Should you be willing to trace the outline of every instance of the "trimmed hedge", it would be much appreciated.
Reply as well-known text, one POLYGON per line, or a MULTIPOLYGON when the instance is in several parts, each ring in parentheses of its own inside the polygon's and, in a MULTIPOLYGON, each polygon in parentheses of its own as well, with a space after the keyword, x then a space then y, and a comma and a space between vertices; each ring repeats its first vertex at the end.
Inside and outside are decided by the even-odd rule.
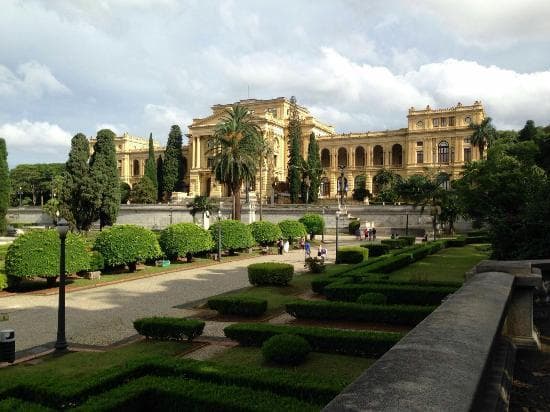
POLYGON ((397 249, 409 246, 408 240, 405 240, 401 238, 397 238, 393 239, 385 239, 381 240, 381 244, 386 245, 390 247, 390 249, 397 249))
POLYGON ((0 401, 0 411, 11 412, 53 412, 53 409, 48 408, 38 404, 19 399, 13 398, 7 398, 0 401))
POLYGON ((349 222, 348 227, 348 233, 351 235, 355 235, 357 229, 360 229, 360 225, 361 225, 359 220, 353 220, 349 222))
POLYGON ((463 247, 467 244, 466 242, 466 238, 462 236, 459 236, 453 239, 448 239, 447 242, 447 247, 463 247))
POLYGON ((142 262, 146 260, 158 258, 162 253, 156 236, 152 231, 136 225, 116 225, 99 233, 94 243, 93 249, 101 253, 107 266, 114 267, 124 265, 128 265, 130 271, 135 271, 137 262, 142 262))
MULTIPOLYGON (((8 276, 18 278, 26 278, 36 276, 56 278, 60 273, 60 239, 56 230, 40 230, 29 232, 17 237, 14 241, 8 248, 5 261, 5 271, 8 276)), ((90 257, 86 247, 85 241, 78 235, 68 232, 66 240, 66 269, 67 273, 76 273, 90 268, 90 257)))
POLYGON ((299 217, 299 221, 303 224, 306 229, 307 233, 311 235, 319 235, 323 233, 325 225, 325 222, 322 216, 318 214, 306 214, 300 218, 299 217))
POLYGON ((288 239, 290 243, 297 239, 301 237, 306 237, 307 233, 305 226, 300 222, 296 220, 284 220, 278 223, 280 230, 281 228, 282 235, 284 239, 288 239))
POLYGON ((251 230, 249 226, 239 221, 228 219, 217 222, 210 226, 209 230, 215 245, 218 245, 218 227, 221 223, 222 250, 229 250, 230 252, 247 249, 254 246, 255 242, 251 230))
POLYGON ((164 317, 139 318, 133 322, 134 327, 139 334, 148 338, 164 340, 182 340, 185 338, 189 341, 191 341, 196 337, 201 335, 205 326, 205 322, 200 320, 164 317))
POLYGON ((307 257, 305 260, 305 265, 310 273, 321 273, 325 272, 326 268, 325 261, 321 258, 316 256, 314 257, 307 257))
POLYGON ((290 334, 281 334, 273 336, 264 342, 261 347, 262 355, 266 361, 284 365, 298 365, 304 361, 311 350, 311 347, 305 339, 299 336, 290 334))
POLYGON ((89 267, 90 271, 101 271, 103 270, 105 266, 105 262, 103 257, 100 253, 96 251, 92 251, 90 255, 90 263, 89 267))
POLYGON ((282 238, 282 233, 278 225, 267 221, 258 221, 250 224, 251 232, 256 243, 263 246, 271 245, 275 243, 278 239, 282 238))
MULTIPOLYGON (((241 323, 228 326, 223 330, 226 336, 244 346, 261 346, 265 341, 273 336, 281 334, 291 334, 299 336, 307 340, 315 352, 336 353, 354 356, 381 356, 386 352, 404 336, 400 333, 371 331, 354 331, 328 328, 281 325, 262 323, 241 323)), ((361 307, 365 306, 356 304, 361 307)))
POLYGON ((371 257, 378 257, 389 253, 390 251, 390 246, 385 244, 376 244, 366 243, 366 244, 359 245, 364 248, 368 249, 370 258, 371 257))
POLYGON ((409 325, 413 326, 419 323, 435 309, 435 306, 390 305, 370 305, 357 303, 345 302, 309 301, 297 301, 286 305, 286 311, 292 316, 301 319, 336 320, 384 323, 400 325, 409 325))
POLYGON ((360 263, 367 259, 369 255, 369 250, 358 246, 349 246, 347 247, 340 247, 337 252, 336 259, 336 264, 355 264, 360 263))
POLYGON ((387 298, 384 294, 380 293, 370 292, 371 293, 367 293, 360 295, 357 299, 357 303, 364 304, 385 305, 387 302, 387 298))
POLYGON ((365 268, 364 272, 379 273, 389 273, 401 268, 407 266, 412 262, 412 258, 410 254, 399 254, 401 255, 392 256, 388 257, 365 268))
POLYGON ((174 260, 180 257, 185 257, 188 253, 193 254, 207 251, 213 249, 215 245, 212 239, 210 232, 192 223, 180 223, 167 226, 160 234, 159 243, 163 252, 170 260, 174 260))
POLYGON ((416 241, 416 237, 414 236, 399 236, 398 239, 399 240, 406 244, 406 246, 410 246, 414 245, 416 241))
POLYGON ((355 302, 362 295, 366 293, 380 293, 386 296, 388 304, 427 305, 439 305, 444 298, 450 294, 454 293, 457 289, 456 287, 442 286, 422 286, 415 284, 395 284, 366 282, 362 283, 350 283, 344 284, 336 282, 324 287, 324 295, 330 300, 351 302, 355 302))
POLYGON ((208 307, 219 312, 221 314, 248 316, 259 316, 265 313, 267 309, 268 303, 266 299, 262 299, 246 296, 223 296, 219 297, 211 298, 208 301, 208 307))
POLYGON ((255 286, 263 286, 267 285, 278 286, 287 286, 292 279, 294 272, 294 266, 290 264, 274 262, 266 262, 264 263, 256 263, 248 266, 248 277, 251 284, 255 286))

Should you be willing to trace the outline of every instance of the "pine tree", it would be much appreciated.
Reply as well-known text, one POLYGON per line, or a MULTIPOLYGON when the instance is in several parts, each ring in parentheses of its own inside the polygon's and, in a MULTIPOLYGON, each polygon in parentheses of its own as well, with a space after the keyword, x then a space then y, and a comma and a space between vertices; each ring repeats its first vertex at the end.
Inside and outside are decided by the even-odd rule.
POLYGON ((99 183, 100 189, 101 204, 99 211, 100 228, 113 225, 116 221, 120 205, 120 188, 114 139, 116 136, 111 130, 103 129, 97 133, 96 143, 94 146, 94 152, 91 158, 90 164, 91 174, 96 183, 99 183))
POLYGON ((315 202, 318 198, 320 183, 322 172, 319 147, 314 134, 313 131, 310 135, 310 138, 308 148, 307 171, 310 178, 309 199, 310 202, 315 202))
POLYGON ((148 158, 146 163, 144 175, 148 177, 150 181, 154 184, 155 188, 158 188, 157 171, 155 156, 152 134, 151 132, 149 139, 149 149, 148 158))
POLYGON ((183 181, 183 167, 182 144, 182 133, 180 127, 176 125, 173 125, 169 134, 163 167, 163 191, 166 197, 170 196, 172 192, 182 187, 183 181))
POLYGON ((84 134, 78 133, 71 139, 71 148, 64 172, 64 187, 61 193, 61 204, 66 206, 66 208, 61 208, 60 212, 62 216, 74 224, 78 231, 87 231, 95 220, 99 219, 99 209, 101 205, 101 188, 100 182, 96 181, 90 173, 89 160, 89 142, 84 134))
POLYGON ((157 189, 153 183, 148 176, 143 176, 133 187, 130 193, 130 200, 132 203, 143 204, 150 204, 155 203, 157 194, 157 189))
POLYGON ((289 151, 288 172, 289 190, 291 203, 297 203, 301 190, 301 177, 304 161, 301 155, 301 125, 296 102, 296 98, 292 95, 290 102, 290 114, 288 130, 289 142, 289 151))
POLYGON ((10 189, 9 170, 7 160, 7 148, 5 140, 2 138, 0 138, 0 234, 4 234, 6 230, 6 215, 8 211, 9 203, 10 189))
POLYGON ((164 200, 163 199, 163 178, 164 168, 163 159, 161 155, 159 155, 156 165, 157 185, 157 199, 160 201, 164 200))
POLYGON ((525 124, 524 128, 519 131, 518 138, 519 141, 530 141, 534 140, 537 135, 537 129, 533 120, 527 120, 526 124, 525 124))

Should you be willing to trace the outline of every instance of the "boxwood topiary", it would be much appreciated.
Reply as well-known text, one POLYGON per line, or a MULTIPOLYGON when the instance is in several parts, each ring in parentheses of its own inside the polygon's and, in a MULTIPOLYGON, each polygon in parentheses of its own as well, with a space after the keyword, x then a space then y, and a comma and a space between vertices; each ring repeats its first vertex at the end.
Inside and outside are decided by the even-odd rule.
POLYGON ((221 222, 217 222, 210 226, 209 230, 215 245, 218 245, 218 227, 221 223, 222 249, 225 250, 229 250, 231 254, 235 251, 246 249, 254 246, 255 242, 249 226, 239 221, 233 220, 222 220, 221 222))
POLYGON ((290 264, 273 262, 268 262, 264 263, 256 263, 248 266, 248 276, 251 284, 257 286, 269 285, 278 286, 286 286, 292 279, 294 272, 294 266, 290 264))
POLYGON ((337 264, 355 264, 360 263, 367 259, 369 255, 369 249, 364 248, 357 246, 351 246, 347 247, 340 247, 337 252, 336 261, 337 264))
POLYGON ((390 252, 390 246, 385 244, 376 244, 366 243, 368 244, 363 244, 360 246, 369 250, 369 257, 376 257, 384 255, 390 252))
POLYGON ((353 220, 349 222, 348 227, 348 233, 354 236, 358 228, 359 230, 360 228, 360 221, 358 220, 353 220))
POLYGON ((162 253, 155 234, 150 230, 134 225, 119 225, 102 231, 95 240, 94 249, 102 254, 106 265, 112 267, 127 265, 131 272, 135 271, 137 263, 150 259, 158 258, 162 253))
POLYGON ((303 338, 299 336, 290 334, 280 334, 270 338, 264 342, 261 349, 264 359, 269 362, 273 362, 278 364, 293 365, 298 365, 304 361, 311 350, 310 344, 303 338))
POLYGON ((192 223, 181 223, 168 226, 161 232, 159 242, 162 250, 167 257, 172 260, 186 256, 189 252, 191 255, 210 250, 215 246, 210 232, 192 223))
POLYGON ((105 265, 104 259, 100 252, 96 252, 98 251, 93 251, 90 255, 90 263, 89 267, 90 271, 101 271, 104 269, 105 265))
POLYGON ((284 220, 278 223, 284 239, 288 239, 290 243, 299 238, 306 236, 307 232, 305 226, 300 222, 296 220, 284 220))
POLYGON ((220 314, 224 314, 248 316, 260 316, 266 312, 268 303, 266 299, 261 299, 248 296, 219 296, 221 297, 210 298, 208 301, 208 307, 219 312, 220 314))
POLYGON ((308 234, 313 235, 317 235, 322 234, 325 226, 324 220, 322 216, 318 214, 306 214, 299 219, 299 220, 305 227, 308 234))
MULTIPOLYGON (((11 284, 16 285, 21 278, 28 278, 36 276, 50 278, 50 282, 55 282, 55 278, 60 274, 60 239, 56 230, 41 230, 29 232, 17 238, 9 247, 6 255, 5 270, 10 279, 11 284)), ((84 240, 78 235, 69 232, 66 239, 66 273, 76 273, 90 268, 90 258, 84 240)))
POLYGON ((166 317, 152 317, 150 318, 143 318, 135 320, 133 324, 138 333, 148 338, 164 340, 182 340, 185 338, 189 341, 191 341, 196 337, 201 335, 205 326, 205 322, 201 320, 166 317))
POLYGON ((270 222, 264 221, 258 221, 252 223, 249 225, 255 242, 263 246, 271 245, 281 238, 282 234, 281 230, 278 225, 270 222))
POLYGON ((360 295, 357 300, 357 303, 364 304, 366 304, 383 305, 387 303, 387 298, 384 294, 380 293, 367 293, 360 295))

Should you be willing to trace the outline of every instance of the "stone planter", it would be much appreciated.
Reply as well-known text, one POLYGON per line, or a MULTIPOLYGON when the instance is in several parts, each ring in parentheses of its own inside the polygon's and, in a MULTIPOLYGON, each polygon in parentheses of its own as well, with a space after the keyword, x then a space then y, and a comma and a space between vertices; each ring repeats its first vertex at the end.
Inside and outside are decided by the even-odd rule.
POLYGON ((85 279, 96 280, 101 278, 101 271, 88 271, 90 272, 85 272, 85 274, 83 276, 85 279))

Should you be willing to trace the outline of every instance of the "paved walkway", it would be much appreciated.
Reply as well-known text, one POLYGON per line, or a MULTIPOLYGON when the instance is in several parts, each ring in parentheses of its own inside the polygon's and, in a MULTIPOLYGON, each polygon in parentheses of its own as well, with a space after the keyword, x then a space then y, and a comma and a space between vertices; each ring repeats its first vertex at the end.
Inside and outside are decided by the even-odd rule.
MULTIPOLYGON (((249 286, 246 268, 249 264, 264 261, 280 261, 294 264, 297 271, 303 270, 303 251, 293 251, 284 256, 273 255, 220 264, 196 269, 173 272, 168 274, 85 290, 71 292, 66 295, 66 333, 68 342, 91 345, 108 345, 136 334, 132 324, 133 320, 147 316, 185 316, 189 311, 181 306, 221 293, 249 286)), ((21 351, 53 342, 56 338, 58 295, 43 296, 31 295, 19 295, 0 298, 0 312, 9 312, 10 321, 0 323, 0 329, 12 328, 16 330, 16 350, 21 351)), ((218 329, 224 326, 211 324, 209 328, 218 329)), ((209 335, 218 335, 217 331, 211 330, 209 335)))

